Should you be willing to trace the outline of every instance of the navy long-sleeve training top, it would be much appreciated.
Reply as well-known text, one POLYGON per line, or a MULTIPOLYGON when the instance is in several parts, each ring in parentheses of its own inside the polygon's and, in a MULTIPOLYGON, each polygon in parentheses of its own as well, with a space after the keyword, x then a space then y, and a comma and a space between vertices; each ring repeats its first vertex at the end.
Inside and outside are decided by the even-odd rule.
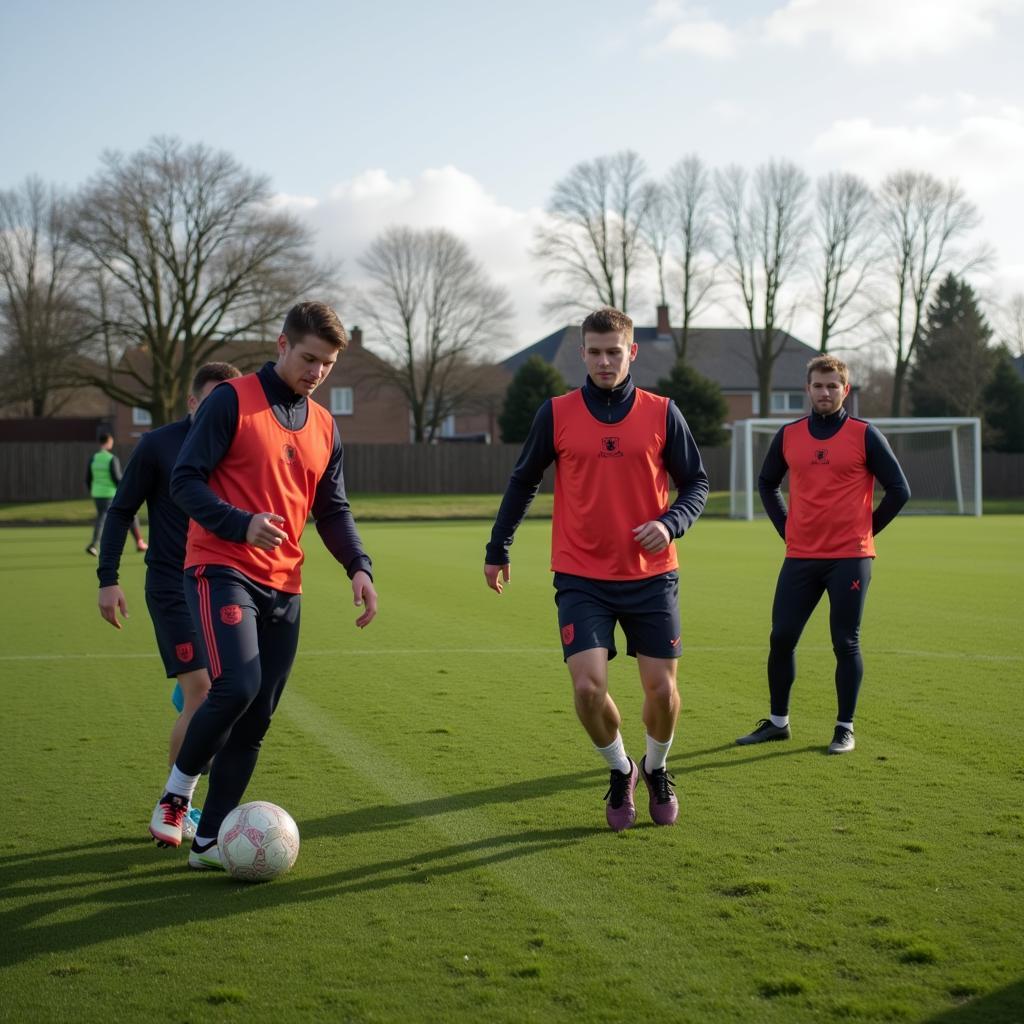
MULTIPOLYGON (((872 534, 876 536, 892 521, 909 499, 910 489, 905 475, 885 437, 873 426, 868 424, 865 434, 865 452, 867 468, 885 491, 882 499, 872 513, 872 534)), ((761 469, 758 480, 759 493, 766 513, 779 534, 784 540, 788 510, 779 486, 789 470, 782 451, 783 426, 774 436, 761 469)), ((813 412, 807 417, 811 436, 818 440, 828 440, 836 434, 848 417, 846 410, 841 407, 838 412, 825 416, 813 412)))
POLYGON ((167 587, 180 589, 188 522, 186 515, 173 500, 170 493, 171 474, 192 420, 187 417, 143 435, 127 463, 108 513, 101 538, 97 574, 101 587, 118 583, 118 569, 127 534, 140 507, 145 503, 148 509, 149 529, 149 547, 145 557, 147 568, 146 588, 151 591, 167 587))
MULTIPOLYGON (((228 541, 243 543, 252 515, 274 509, 241 510, 217 496, 207 483, 214 469, 227 452, 234 438, 238 421, 238 401, 236 392, 228 383, 217 386, 199 408, 171 476, 171 495, 184 511, 209 531, 228 541)), ((372 575, 372 561, 364 551, 346 496, 343 473, 343 446, 335 423, 332 450, 327 468, 317 485, 311 512, 318 532, 327 548, 351 578, 360 570, 372 575)), ((280 424, 290 430, 302 429, 308 414, 308 399, 293 392, 277 374, 273 363, 267 362, 257 373, 271 409, 280 424)))
MULTIPOLYGON (((551 400, 547 400, 537 412, 499 508, 485 555, 486 564, 501 565, 509 562, 509 549, 516 531, 538 490, 545 471, 555 460, 554 421, 551 400)), ((664 464, 678 491, 676 499, 659 519, 666 527, 673 539, 679 538, 696 522, 704 507, 709 491, 709 482, 696 444, 678 407, 670 399, 666 416, 666 439, 662 454, 664 464)), ((629 413, 635 399, 635 387, 630 376, 614 389, 600 389, 588 376, 581 390, 588 410, 599 421, 611 424, 620 422, 629 413)))

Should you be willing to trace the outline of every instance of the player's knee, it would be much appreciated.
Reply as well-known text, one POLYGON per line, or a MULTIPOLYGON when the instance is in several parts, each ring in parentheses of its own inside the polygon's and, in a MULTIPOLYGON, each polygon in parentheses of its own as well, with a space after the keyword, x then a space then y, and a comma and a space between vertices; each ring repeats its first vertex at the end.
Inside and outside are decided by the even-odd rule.
POLYGON ((844 658, 859 655, 860 650, 858 633, 850 633, 848 634, 834 634, 832 638, 833 650, 837 658, 844 658))
POLYGON ((605 698, 606 688, 605 684, 592 676, 582 675, 573 679, 574 694, 577 703, 588 706, 602 702, 605 698))
POLYGON ((785 626, 776 625, 771 629, 770 640, 770 650, 772 654, 786 654, 795 650, 799 639, 799 632, 785 626))

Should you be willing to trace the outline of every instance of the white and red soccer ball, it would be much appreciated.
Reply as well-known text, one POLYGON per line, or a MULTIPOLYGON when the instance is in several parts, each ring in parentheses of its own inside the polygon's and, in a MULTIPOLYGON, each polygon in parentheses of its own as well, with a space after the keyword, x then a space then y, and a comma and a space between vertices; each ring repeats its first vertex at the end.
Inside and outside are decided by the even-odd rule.
POLYGON ((300 841, 298 828, 290 815, 279 806, 265 801, 254 801, 239 805, 227 815, 220 828, 217 842, 224 869, 234 878, 249 881, 267 881, 286 873, 294 864, 299 852, 300 841))

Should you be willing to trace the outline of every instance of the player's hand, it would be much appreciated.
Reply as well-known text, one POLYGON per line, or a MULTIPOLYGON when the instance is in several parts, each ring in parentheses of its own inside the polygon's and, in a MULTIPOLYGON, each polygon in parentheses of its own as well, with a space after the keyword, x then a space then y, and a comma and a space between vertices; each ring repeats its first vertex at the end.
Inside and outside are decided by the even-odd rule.
POLYGON ((246 542, 251 545, 263 550, 272 551, 281 545, 288 538, 288 534, 277 526, 285 522, 284 518, 279 515, 269 512, 253 514, 248 526, 246 536, 246 542))
POLYGON ((376 615, 378 599, 377 594, 370 577, 365 571, 358 571, 352 579, 353 602, 356 607, 363 606, 365 610, 355 622, 357 627, 362 628, 369 624, 376 615))
POLYGON ((503 590, 503 584, 508 582, 510 578, 510 565, 507 563, 503 565, 494 565, 485 563, 484 570, 485 580, 488 586, 500 595, 503 590))
POLYGON ((118 617, 118 611, 124 618, 128 618, 128 611, 124 593, 117 584, 100 588, 98 595, 98 605, 101 616, 117 629, 121 629, 122 625, 118 617))
POLYGON ((658 553, 666 549, 672 541, 668 528, 660 520, 652 520, 633 528, 634 538, 646 552, 653 554, 658 553))

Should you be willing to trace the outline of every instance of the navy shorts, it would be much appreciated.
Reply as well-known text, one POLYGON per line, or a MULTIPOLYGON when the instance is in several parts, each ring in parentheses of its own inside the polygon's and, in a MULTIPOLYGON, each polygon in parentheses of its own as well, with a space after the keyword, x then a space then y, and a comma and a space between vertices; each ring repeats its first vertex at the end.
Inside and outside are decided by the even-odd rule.
POLYGON ((616 656, 614 629, 617 622, 626 636, 628 656, 639 654, 659 659, 678 658, 682 651, 678 591, 678 572, 672 572, 637 580, 615 581, 596 580, 562 573, 554 573, 555 598, 564 660, 574 654, 596 648, 607 648, 609 660, 616 656))
POLYGON ((205 650, 195 628, 182 588, 161 587, 163 588, 146 590, 146 602, 153 624, 158 647, 168 678, 175 678, 181 674, 207 668, 205 650))

